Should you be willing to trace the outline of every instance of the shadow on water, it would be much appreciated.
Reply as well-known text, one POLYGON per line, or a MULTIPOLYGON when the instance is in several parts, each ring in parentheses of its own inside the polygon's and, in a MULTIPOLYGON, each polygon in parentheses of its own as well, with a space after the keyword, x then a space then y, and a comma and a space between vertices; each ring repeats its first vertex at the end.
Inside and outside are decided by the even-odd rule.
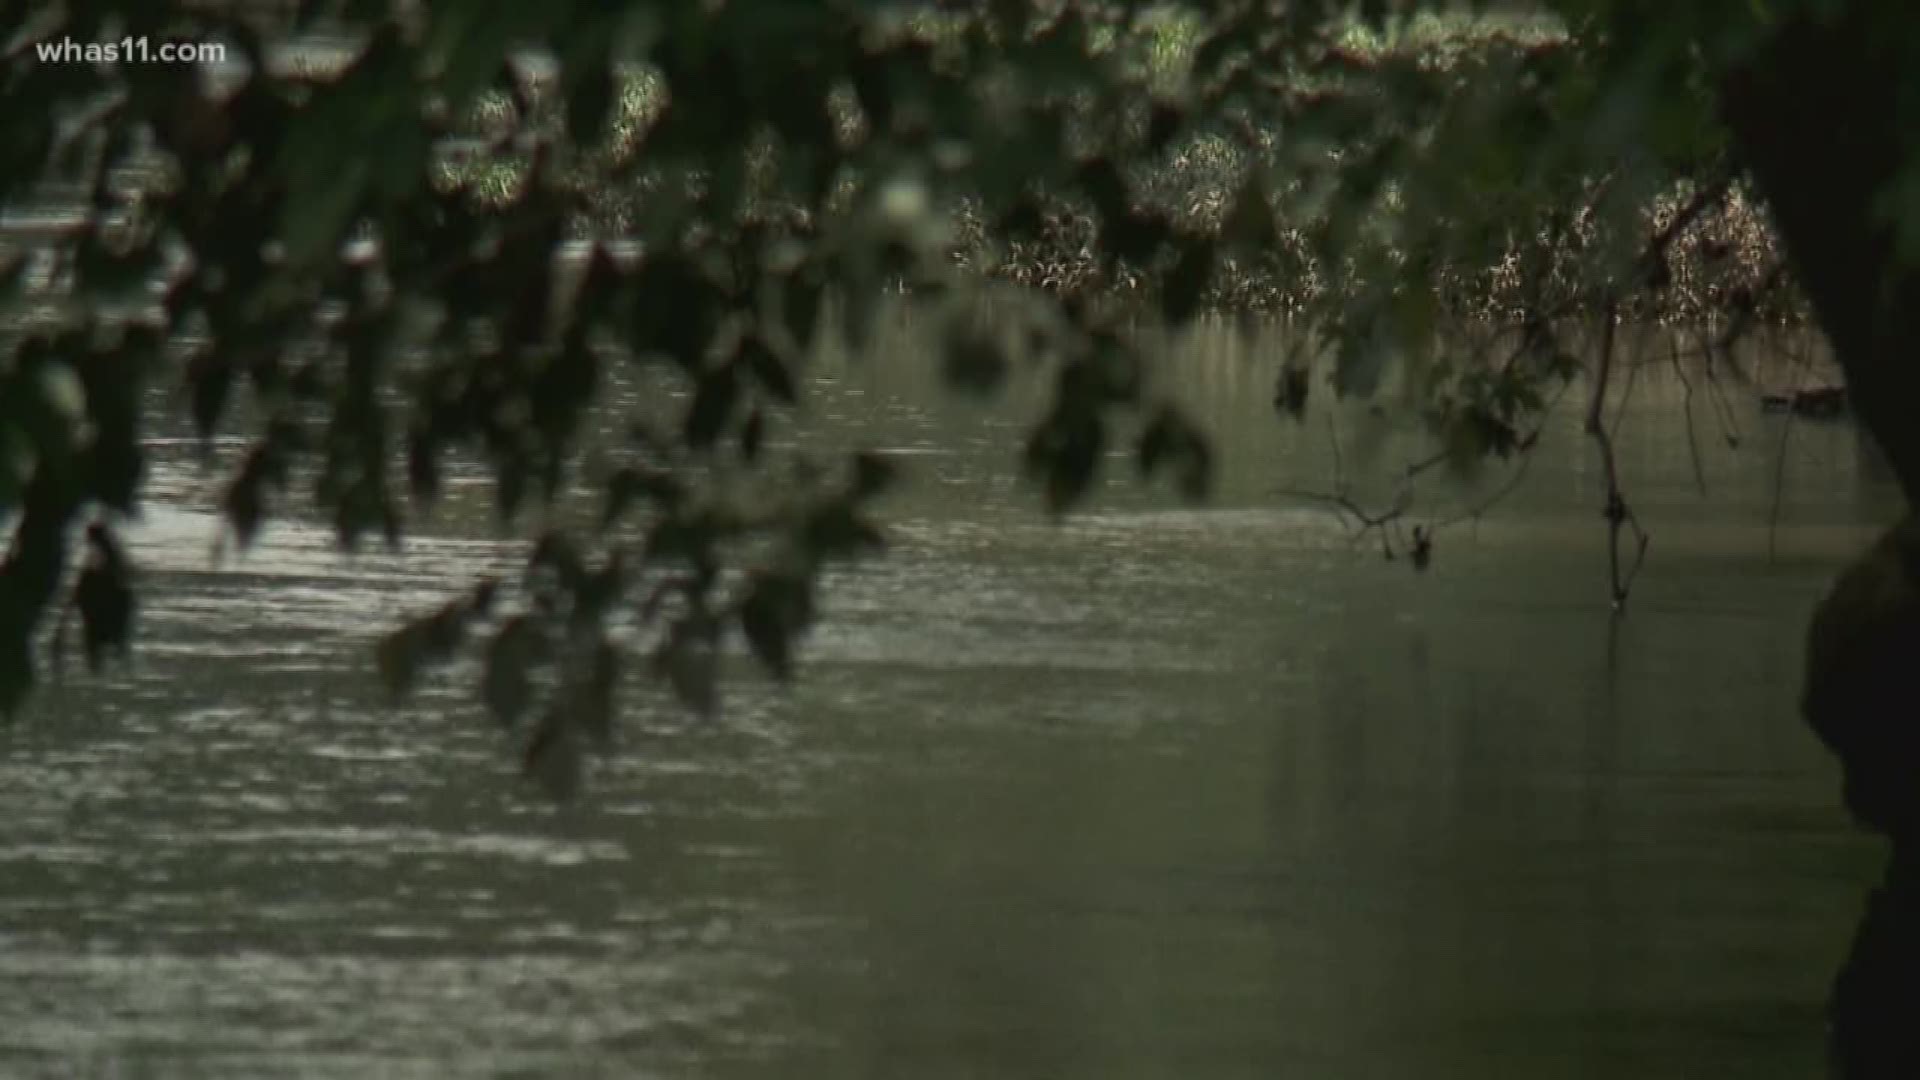
MULTIPOLYGON (((248 560, 216 572, 206 561, 211 520, 185 448, 157 447, 154 511, 132 547, 149 580, 145 646, 123 679, 58 687, 0 747, 0 1074, 606 1075, 1808 1078, 1822 1068, 1823 1002, 1875 858, 1837 805, 1835 768, 1795 717, 1806 621, 1833 572, 1886 522, 1887 505, 1844 424, 1795 431, 1782 467, 1756 400, 1742 404, 1743 448, 1701 439, 1707 497, 1699 494, 1679 388, 1645 376, 1618 438, 1623 470, 1655 545, 1624 620, 1608 614, 1599 477, 1572 410, 1554 421, 1526 483, 1482 522, 1443 530, 1426 573, 1382 558, 1323 510, 1273 493, 1329 482, 1327 426, 1274 419, 1272 345, 1221 333, 1189 344, 1169 385, 1216 436, 1222 472, 1215 502, 1197 509, 1136 485, 1124 459, 1088 511, 1052 524, 1013 480, 1028 387, 997 407, 953 401, 907 341, 873 365, 823 358, 793 445, 877 445, 897 453, 912 482, 892 500, 893 553, 835 577, 798 686, 783 693, 740 671, 720 724, 690 723, 658 692, 635 687, 621 752, 581 805, 556 811, 520 788, 460 669, 400 713, 379 707, 366 674, 370 638, 392 619, 514 551, 476 530, 447 525, 403 559, 332 556, 321 532, 284 525, 248 560)), ((1343 416, 1357 492, 1403 465, 1414 442, 1343 416)), ((1504 480, 1498 471, 1424 491, 1415 513, 1438 513, 1504 480)))

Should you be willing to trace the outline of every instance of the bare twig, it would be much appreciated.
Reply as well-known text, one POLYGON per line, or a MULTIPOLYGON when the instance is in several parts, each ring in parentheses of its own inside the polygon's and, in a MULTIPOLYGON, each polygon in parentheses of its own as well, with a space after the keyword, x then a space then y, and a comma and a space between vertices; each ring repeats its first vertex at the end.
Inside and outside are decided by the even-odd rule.
POLYGON ((1692 469, 1699 494, 1704 498, 1708 492, 1692 412, 1693 386, 1686 373, 1677 339, 1670 341, 1670 356, 1673 368, 1683 387, 1683 413, 1685 421, 1687 441, 1692 469))
MULTIPOLYGON (((1774 486, 1769 513, 1768 556, 1770 563, 1777 557, 1777 530, 1782 509, 1787 454, 1795 417, 1795 408, 1789 407, 1786 412, 1775 464, 1774 486)), ((1794 350, 1795 377, 1789 395, 1789 401, 1795 400, 1805 388, 1805 377, 1811 355, 1804 345, 1794 350)))
POLYGON ((1395 554, 1387 527, 1397 525, 1407 512, 1408 504, 1404 497, 1396 498, 1395 503, 1383 511, 1369 512, 1343 491, 1326 492, 1287 488, 1278 490, 1274 493, 1289 497, 1329 504, 1335 514, 1345 524, 1350 518, 1355 525, 1349 541, 1357 543, 1371 532, 1379 532, 1384 556, 1390 560, 1395 554))
POLYGON ((1329 445, 1333 456, 1335 487, 1331 492, 1291 488, 1276 489, 1275 494, 1298 499, 1328 504, 1344 524, 1351 519, 1355 527, 1350 539, 1356 543, 1371 532, 1379 532, 1384 556, 1390 559, 1395 556, 1388 527, 1397 525, 1410 508, 1412 491, 1404 483, 1392 505, 1382 511, 1370 512, 1350 496, 1344 469, 1344 461, 1335 418, 1329 413, 1328 420, 1329 445))
POLYGON ((1613 418, 1609 431, 1610 438, 1617 438, 1621 426, 1641 369, 1644 365, 1637 363, 1627 365, 1628 377, 1615 409, 1613 418))
POLYGON ((1609 524, 1609 562, 1612 602, 1615 613, 1623 611, 1632 583, 1642 564, 1650 539, 1638 523, 1619 487, 1617 465, 1612 440, 1604 422, 1604 402, 1614 360, 1617 313, 1617 305, 1611 302, 1604 308, 1601 352, 1595 374, 1585 426, 1587 433, 1600 448, 1607 490, 1606 501, 1603 513, 1609 524), (1622 575, 1620 552, 1620 534, 1623 527, 1631 527, 1637 541, 1637 549, 1632 566, 1622 575))

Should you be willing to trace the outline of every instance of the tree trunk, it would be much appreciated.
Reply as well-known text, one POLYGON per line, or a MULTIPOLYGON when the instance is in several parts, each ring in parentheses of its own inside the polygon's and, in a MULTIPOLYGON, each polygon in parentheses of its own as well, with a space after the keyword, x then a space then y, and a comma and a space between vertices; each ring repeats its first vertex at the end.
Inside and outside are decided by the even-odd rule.
MULTIPOLYGON (((1902 259, 1886 195, 1920 150, 1912 91, 1920 77, 1915 32, 1902 4, 1855 0, 1827 20, 1800 13, 1770 28, 1762 44, 1720 83, 1721 108, 1738 151, 1770 206, 1782 241, 1845 374, 1856 414, 1885 453, 1911 507, 1920 506, 1920 260, 1902 259)), ((1920 998, 1920 719, 1920 681, 1913 664, 1920 655, 1920 519, 1912 517, 1848 569, 1817 612, 1809 638, 1803 715, 1842 762, 1848 805, 1861 822, 1889 836, 1893 849, 1887 881, 1873 894, 1830 1002, 1833 1066, 1843 1080, 1920 1077, 1920 1031, 1912 1008, 1920 998)), ((1920 216, 1920 206, 1902 206, 1901 215, 1920 216)))
POLYGON ((1901 91, 1915 80, 1912 18, 1890 20, 1886 5, 1856 1, 1828 21, 1801 14, 1777 26, 1761 48, 1722 81, 1721 106, 1739 153, 1772 209, 1783 243, 1845 373, 1857 414, 1884 450, 1911 505, 1920 502, 1920 265, 1899 259, 1894 223, 1882 210, 1884 194, 1905 165, 1919 116, 1901 123, 1901 91))

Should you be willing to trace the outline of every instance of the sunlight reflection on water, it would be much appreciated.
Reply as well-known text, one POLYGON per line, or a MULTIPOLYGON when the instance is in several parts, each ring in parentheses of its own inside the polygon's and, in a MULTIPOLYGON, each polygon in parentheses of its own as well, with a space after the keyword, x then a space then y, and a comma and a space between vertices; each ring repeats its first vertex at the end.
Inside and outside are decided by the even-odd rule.
POLYGON ((1818 1006, 1872 862, 1841 818, 1831 769, 1793 718, 1802 625, 1827 576, 1885 514, 1843 428, 1796 433, 1771 561, 1772 456, 1709 452, 1713 499, 1698 499, 1674 396, 1658 389, 1620 441, 1656 545, 1627 620, 1608 622, 1594 474, 1568 416, 1521 494, 1477 527, 1444 531, 1425 575, 1276 488, 1326 483, 1325 430, 1273 421, 1251 347, 1200 358, 1185 393, 1219 442, 1222 482, 1213 506, 1188 509, 1120 474, 1086 513, 1051 523, 1016 484, 1007 413, 947 405, 925 371, 828 371, 797 445, 853 439, 896 450, 916 482, 889 502, 895 550, 884 561, 833 572, 799 685, 785 693, 753 672, 736 642, 725 716, 705 724, 636 684, 620 743, 581 805, 555 809, 516 782, 511 743, 480 715, 469 660, 398 709, 383 703, 368 662, 374 636, 525 550, 456 521, 348 559, 316 525, 278 520, 246 555, 214 564, 213 487, 188 441, 155 441, 151 505, 130 536, 146 585, 140 654, 124 674, 52 684, 0 747, 0 1075, 424 1075, 1806 1077, 1818 1056, 1818 1006))

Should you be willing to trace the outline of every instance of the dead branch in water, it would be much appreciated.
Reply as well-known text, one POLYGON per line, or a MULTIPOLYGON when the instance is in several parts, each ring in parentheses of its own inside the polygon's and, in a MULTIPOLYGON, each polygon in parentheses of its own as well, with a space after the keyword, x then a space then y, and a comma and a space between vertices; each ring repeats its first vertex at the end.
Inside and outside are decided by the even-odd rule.
MULTIPOLYGON (((1351 497, 1344 471, 1344 461, 1334 416, 1328 414, 1329 441, 1334 463, 1334 490, 1325 492, 1297 489, 1279 489, 1276 494, 1329 504, 1344 524, 1350 518, 1357 524, 1351 538, 1356 543, 1370 532, 1379 532, 1384 558, 1394 559, 1393 537, 1388 533, 1389 526, 1397 527, 1409 508, 1410 490, 1404 483, 1393 504, 1383 511, 1369 512, 1351 497)), ((1422 544, 1423 531, 1417 525, 1414 531, 1416 545, 1422 544)))

